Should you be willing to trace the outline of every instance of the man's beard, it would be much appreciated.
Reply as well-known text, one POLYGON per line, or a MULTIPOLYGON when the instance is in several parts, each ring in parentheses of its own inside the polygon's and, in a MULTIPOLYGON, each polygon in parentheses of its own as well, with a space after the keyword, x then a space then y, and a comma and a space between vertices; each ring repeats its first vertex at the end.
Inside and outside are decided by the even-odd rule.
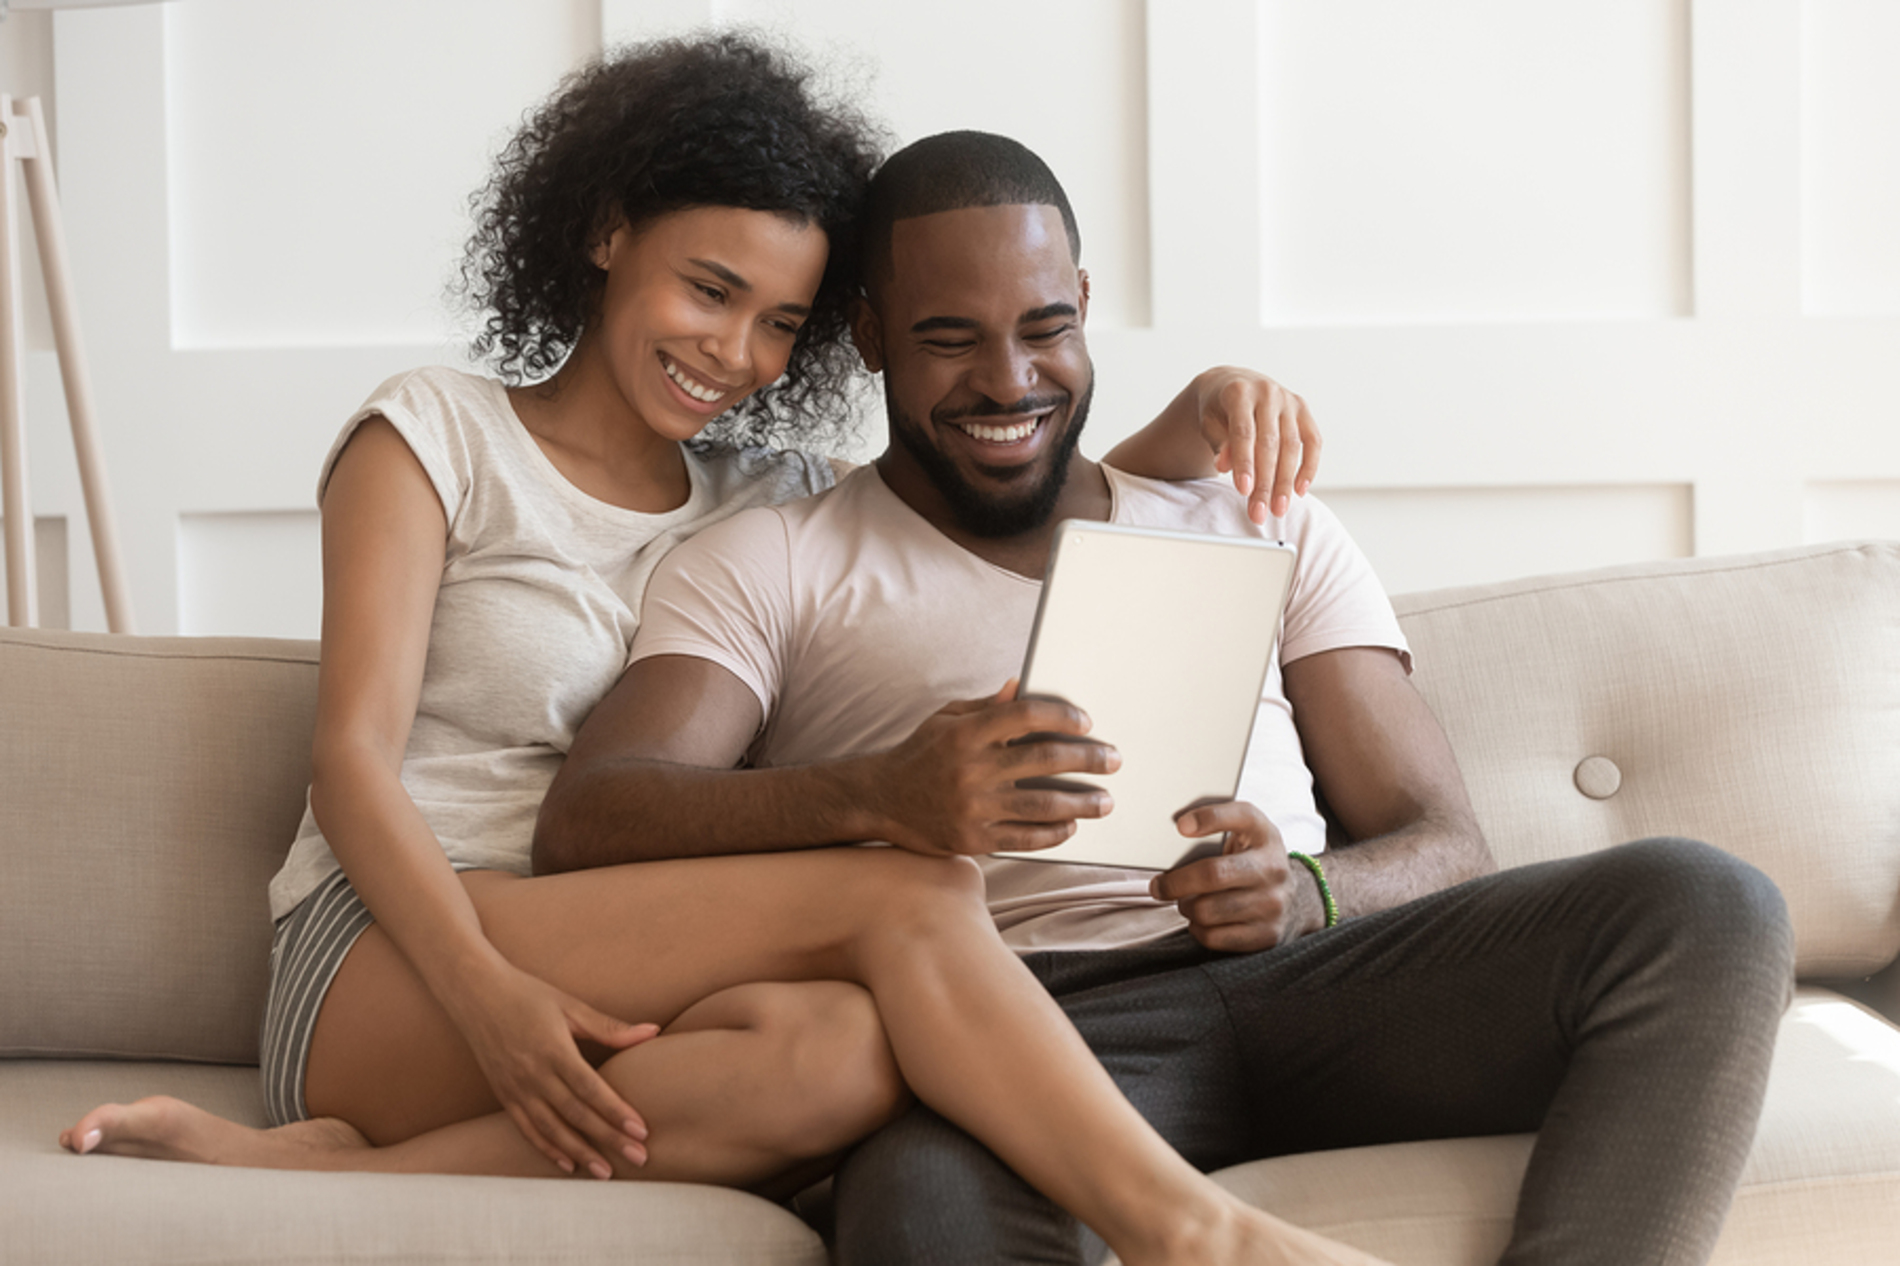
MULTIPOLYGON (((1032 477, 1033 464, 1020 466, 986 466, 978 463, 978 469, 1000 481, 1026 483, 1015 497, 1001 498, 971 484, 950 458, 928 442, 921 427, 899 408, 886 375, 885 388, 887 411, 893 433, 946 501, 959 527, 973 536, 992 540, 1026 533, 1046 524, 1055 510, 1090 410, 1093 380, 1075 405, 1067 427, 1040 479, 1032 477)), ((1049 401, 1025 401, 1016 406, 986 411, 983 416, 990 417, 1038 413, 1050 409, 1049 401)), ((961 411, 941 416, 933 412, 932 425, 946 425, 949 418, 965 415, 961 411)))

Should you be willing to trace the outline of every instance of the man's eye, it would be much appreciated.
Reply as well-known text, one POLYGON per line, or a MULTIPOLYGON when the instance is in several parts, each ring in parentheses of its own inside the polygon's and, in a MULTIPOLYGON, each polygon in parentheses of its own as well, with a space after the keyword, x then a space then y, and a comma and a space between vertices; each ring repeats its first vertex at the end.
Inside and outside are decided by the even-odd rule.
POLYGON ((966 340, 953 341, 949 340, 932 339, 923 341, 923 346, 937 351, 956 351, 965 350, 975 345, 972 341, 966 340))
POLYGON ((697 283, 693 285, 703 296, 715 302, 724 301, 724 292, 716 287, 703 283, 697 283))
POLYGON ((1046 342, 1051 341, 1068 332, 1073 326, 1069 323, 1065 323, 1050 329, 1034 331, 1025 335, 1026 340, 1032 342, 1046 342))

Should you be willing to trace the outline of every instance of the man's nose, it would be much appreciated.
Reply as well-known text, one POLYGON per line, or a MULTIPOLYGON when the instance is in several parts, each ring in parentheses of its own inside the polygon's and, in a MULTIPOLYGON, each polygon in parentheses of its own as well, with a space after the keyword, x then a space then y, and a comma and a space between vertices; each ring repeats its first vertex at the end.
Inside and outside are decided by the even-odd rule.
POLYGON ((1034 362, 1025 349, 1013 343, 1004 344, 998 343, 983 349, 970 372, 968 385, 980 394, 1000 403, 1009 404, 1031 393, 1039 377, 1034 362))

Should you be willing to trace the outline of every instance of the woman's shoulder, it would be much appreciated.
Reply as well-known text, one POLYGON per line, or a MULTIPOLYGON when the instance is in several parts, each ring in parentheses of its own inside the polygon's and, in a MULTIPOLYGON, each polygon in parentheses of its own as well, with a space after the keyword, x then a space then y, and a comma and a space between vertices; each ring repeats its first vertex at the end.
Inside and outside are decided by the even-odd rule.
POLYGON ((499 402, 506 402, 505 388, 492 378, 443 365, 429 365, 406 370, 387 379, 371 392, 358 411, 358 416, 396 411, 423 417, 485 416, 497 412, 499 402))
POLYGON ((698 463, 717 502, 738 502, 745 505, 774 505, 796 500, 828 490, 836 481, 836 468, 832 460, 822 455, 799 450, 733 446, 714 443, 689 443, 687 452, 698 463))

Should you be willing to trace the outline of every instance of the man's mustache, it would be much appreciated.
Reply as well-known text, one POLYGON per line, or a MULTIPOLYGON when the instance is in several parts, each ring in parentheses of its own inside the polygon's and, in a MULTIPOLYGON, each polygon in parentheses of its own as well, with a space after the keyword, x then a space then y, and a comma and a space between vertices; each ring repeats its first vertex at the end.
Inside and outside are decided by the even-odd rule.
POLYGON ((953 422, 968 418, 1003 417, 1043 413, 1069 404, 1070 397, 1066 392, 1051 395, 1030 396, 1007 405, 984 398, 972 405, 942 408, 932 412, 932 421, 940 424, 953 422))

